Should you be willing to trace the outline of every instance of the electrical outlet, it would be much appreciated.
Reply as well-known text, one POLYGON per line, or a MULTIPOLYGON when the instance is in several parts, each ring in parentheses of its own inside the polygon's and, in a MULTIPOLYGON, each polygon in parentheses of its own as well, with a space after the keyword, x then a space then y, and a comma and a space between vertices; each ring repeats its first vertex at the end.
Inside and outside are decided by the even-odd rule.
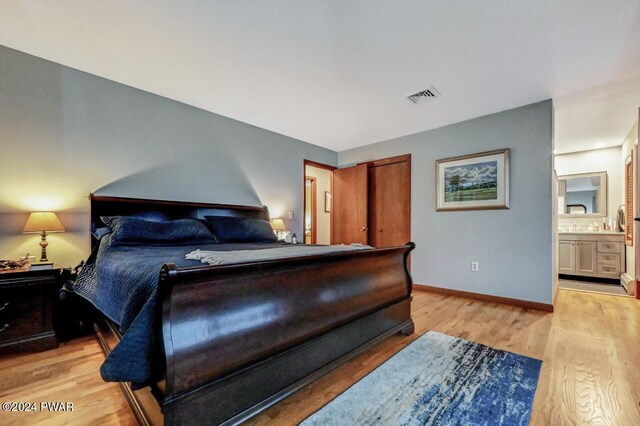
POLYGON ((478 272, 479 270, 479 262, 475 261, 473 262, 471 262, 471 270, 474 272, 478 272))

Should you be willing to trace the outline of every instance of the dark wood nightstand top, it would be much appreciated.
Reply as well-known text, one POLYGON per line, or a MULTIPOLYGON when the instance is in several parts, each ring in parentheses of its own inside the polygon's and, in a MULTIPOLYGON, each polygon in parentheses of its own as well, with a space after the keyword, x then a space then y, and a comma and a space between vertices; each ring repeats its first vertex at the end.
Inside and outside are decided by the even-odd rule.
POLYGON ((4 272, 0 273, 0 286, 5 282, 16 280, 31 280, 41 278, 47 278, 56 277, 60 274, 60 269, 54 268, 55 269, 33 270, 23 270, 12 272, 4 272))

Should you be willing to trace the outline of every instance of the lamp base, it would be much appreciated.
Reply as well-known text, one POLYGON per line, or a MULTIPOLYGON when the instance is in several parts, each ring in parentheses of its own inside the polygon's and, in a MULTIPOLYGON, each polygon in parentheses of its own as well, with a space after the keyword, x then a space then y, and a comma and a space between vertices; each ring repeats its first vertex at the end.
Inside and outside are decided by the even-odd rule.
POLYGON ((39 261, 40 262, 48 262, 46 250, 47 245, 48 247, 48 243, 46 240, 46 235, 47 237, 46 231, 43 231, 41 235, 41 240, 39 244, 41 248, 41 257, 39 261))

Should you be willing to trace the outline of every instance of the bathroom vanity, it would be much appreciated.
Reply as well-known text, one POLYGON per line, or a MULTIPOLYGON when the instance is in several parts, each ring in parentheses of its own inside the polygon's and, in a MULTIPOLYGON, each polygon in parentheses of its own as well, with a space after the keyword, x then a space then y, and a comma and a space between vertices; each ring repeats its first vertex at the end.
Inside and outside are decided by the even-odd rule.
POLYGON ((558 274, 564 275, 602 279, 607 279, 619 281, 621 276, 626 270, 626 259, 625 236, 624 232, 602 231, 604 223, 609 223, 607 216, 607 184, 608 178, 606 172, 591 172, 558 177, 558 202, 559 224, 560 229, 558 233, 558 274))
POLYGON ((559 274, 619 280, 621 275, 625 270, 625 264, 626 260, 625 253, 624 233, 618 232, 591 232, 559 232, 559 246, 558 251, 559 261, 558 270, 559 274))

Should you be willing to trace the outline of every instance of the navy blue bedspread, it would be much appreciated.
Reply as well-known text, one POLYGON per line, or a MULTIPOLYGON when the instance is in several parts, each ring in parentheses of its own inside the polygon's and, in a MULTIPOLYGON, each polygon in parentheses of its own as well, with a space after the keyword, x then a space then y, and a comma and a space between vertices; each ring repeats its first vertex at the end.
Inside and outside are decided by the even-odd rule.
POLYGON ((281 245, 281 243, 261 243, 187 245, 181 246, 111 245, 111 234, 103 237, 97 250, 92 253, 78 277, 74 286, 75 292, 88 300, 107 317, 118 325, 123 336, 120 342, 107 357, 101 368, 101 375, 105 381, 115 381, 130 382, 136 387, 144 386, 156 381, 164 371, 164 359, 161 352, 160 331, 160 319, 157 292, 161 267, 166 263, 175 263, 178 267, 199 266, 201 262, 185 259, 186 254, 197 249, 222 251, 263 249, 281 245))

